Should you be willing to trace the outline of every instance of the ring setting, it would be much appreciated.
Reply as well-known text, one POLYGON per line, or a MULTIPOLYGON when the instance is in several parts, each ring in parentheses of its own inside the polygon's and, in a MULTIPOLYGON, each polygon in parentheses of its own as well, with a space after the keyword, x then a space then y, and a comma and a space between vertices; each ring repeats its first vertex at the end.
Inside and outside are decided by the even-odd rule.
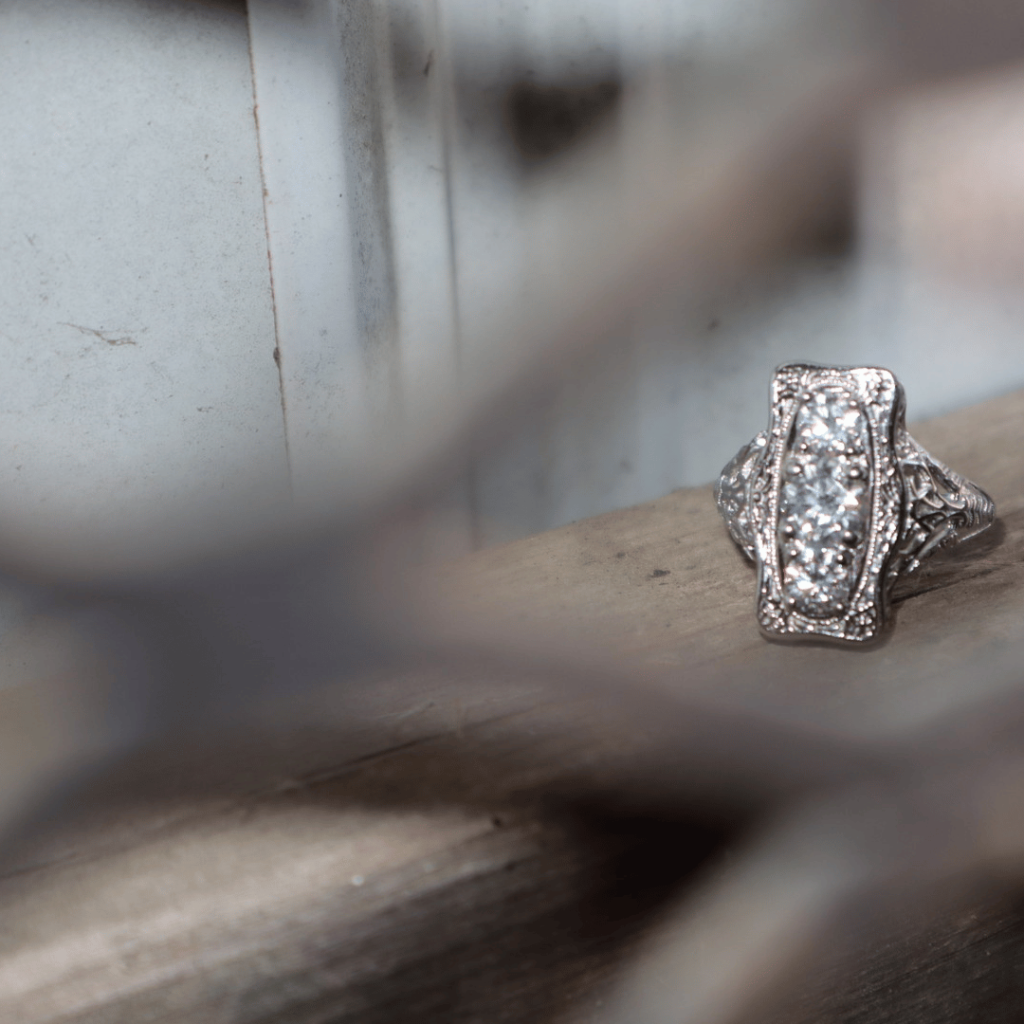
POLYGON ((892 590, 899 578, 915 571, 933 551, 978 535, 995 521, 995 505, 986 493, 927 453, 905 430, 905 391, 890 371, 881 368, 791 364, 778 368, 772 378, 770 422, 724 469, 714 491, 716 502, 734 541, 759 568, 757 615, 763 633, 770 638, 835 640, 862 643, 877 639, 890 624, 892 590))

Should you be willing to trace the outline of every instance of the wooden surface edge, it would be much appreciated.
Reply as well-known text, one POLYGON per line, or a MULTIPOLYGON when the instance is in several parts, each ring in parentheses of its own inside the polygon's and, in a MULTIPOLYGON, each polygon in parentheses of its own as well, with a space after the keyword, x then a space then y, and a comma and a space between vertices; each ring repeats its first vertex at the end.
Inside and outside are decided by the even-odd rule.
MULTIPOLYGON (((364 712, 365 742, 344 731, 295 726, 266 741, 289 749, 261 754, 258 737, 234 762, 231 746, 210 739, 141 756, 129 794, 100 780, 82 793, 80 814, 38 835, 0 881, 0 1019, 55 1024, 186 1020, 222 1024, 418 1021, 585 1021, 595 1014, 619 967, 679 887, 733 833, 682 813, 676 820, 587 817, 585 808, 553 800, 559 777, 624 770, 645 737, 624 735, 606 718, 570 730, 542 680, 504 694, 500 678, 471 701, 472 681, 449 690, 441 677, 364 712), (231 782, 216 783, 204 760, 236 770, 231 782)), ((882 648, 862 653, 766 644, 753 623, 753 575, 727 537, 705 486, 471 556, 420 581, 424 633, 452 645, 555 643, 585 660, 664 668, 681 691, 711 687, 731 698, 855 729, 892 729, 924 710, 959 698, 965 666, 982 673, 989 653, 1024 641, 1024 393, 1015 393, 913 428, 933 453, 985 487, 997 501, 1001 525, 992 545, 935 565, 901 604, 896 631, 882 648)), ((1007 930, 986 923, 981 932, 1005 937, 1007 930)))

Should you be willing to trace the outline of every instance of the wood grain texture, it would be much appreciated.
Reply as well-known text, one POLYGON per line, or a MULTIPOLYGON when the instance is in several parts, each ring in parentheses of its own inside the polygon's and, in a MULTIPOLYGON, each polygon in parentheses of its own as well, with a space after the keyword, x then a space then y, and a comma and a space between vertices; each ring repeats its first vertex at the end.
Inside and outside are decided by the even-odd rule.
POLYGON ((767 703, 802 716, 817 716, 842 727, 886 728, 957 687, 955 672, 970 664, 977 670, 988 655, 1024 638, 1024 439, 1024 393, 1016 393, 911 427, 914 434, 933 454, 987 489, 997 503, 998 524, 976 543, 935 557, 898 594, 896 628, 879 645, 863 650, 764 641, 754 618, 755 572, 732 544, 715 509, 710 486, 677 491, 648 504, 604 515, 473 556, 449 570, 426 602, 425 632, 457 641, 479 635, 509 647, 556 646, 565 638, 595 661, 662 666, 673 671, 678 689, 702 688, 767 703))
MULTIPOLYGON (((618 780, 664 740, 612 704, 589 703, 550 687, 544 675, 466 665, 449 673, 439 669, 368 681, 357 695, 320 694, 283 719, 273 713, 241 734, 179 736, 83 783, 72 802, 77 811, 41 828, 10 854, 0 887, 0 1020, 47 1024, 194 1021, 214 1024, 384 1022, 594 1021, 619 970, 668 906, 705 866, 727 856, 747 824, 742 813, 696 804, 649 807, 606 800, 618 780)), ((417 627, 439 647, 498 645, 660 673, 669 690, 711 692, 839 734, 890 733, 964 698, 964 669, 978 671, 1024 636, 1024 458, 1024 392, 915 427, 915 436, 935 454, 991 491, 1002 523, 986 542, 925 569, 900 603, 897 626, 887 642, 868 652, 768 644, 754 624, 753 572, 730 543, 705 487, 470 556, 409 584, 425 606, 417 627)), ((908 926, 908 932, 871 945, 842 983, 810 978, 790 1020, 947 1022, 1013 1020, 1020 1007, 1017 963, 1024 949, 1024 914, 1002 902, 965 917, 908 926)))

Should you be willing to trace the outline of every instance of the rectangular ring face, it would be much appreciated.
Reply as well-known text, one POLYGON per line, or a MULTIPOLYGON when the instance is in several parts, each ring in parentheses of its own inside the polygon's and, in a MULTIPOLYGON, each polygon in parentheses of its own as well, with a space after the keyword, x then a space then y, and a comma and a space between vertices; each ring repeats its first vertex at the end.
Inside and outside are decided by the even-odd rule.
POLYGON ((902 409, 902 393, 892 373, 882 369, 792 365, 779 368, 773 377, 770 422, 761 474, 752 484, 750 518, 760 570, 757 617, 766 635, 796 639, 826 638, 862 642, 878 637, 887 615, 886 565, 899 531, 902 487, 893 446, 894 425, 902 409))

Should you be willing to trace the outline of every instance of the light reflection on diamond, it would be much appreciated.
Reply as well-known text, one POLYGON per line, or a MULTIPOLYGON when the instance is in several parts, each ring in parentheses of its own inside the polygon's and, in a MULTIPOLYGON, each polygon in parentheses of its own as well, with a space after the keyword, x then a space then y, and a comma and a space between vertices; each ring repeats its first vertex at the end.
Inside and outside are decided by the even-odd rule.
POLYGON ((842 614, 849 605, 863 566, 863 541, 870 527, 870 436, 866 417, 854 397, 843 388, 833 386, 807 396, 796 413, 783 462, 779 505, 778 538, 784 595, 790 607, 811 618, 826 618, 842 614))

